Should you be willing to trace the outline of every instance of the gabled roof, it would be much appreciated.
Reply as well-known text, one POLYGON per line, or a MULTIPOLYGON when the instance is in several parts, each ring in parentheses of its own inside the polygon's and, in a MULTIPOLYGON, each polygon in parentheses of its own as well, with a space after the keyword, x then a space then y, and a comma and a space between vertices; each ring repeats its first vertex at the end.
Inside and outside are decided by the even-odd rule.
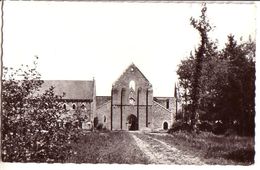
POLYGON ((58 95, 63 95, 63 91, 65 93, 65 97, 64 95, 63 99, 67 99, 88 100, 90 99, 93 100, 94 86, 94 81, 88 81, 70 80, 44 80, 44 82, 41 87, 39 92, 40 94, 51 87, 51 86, 55 87, 54 90, 55 94, 58 95))
POLYGON ((149 81, 139 69, 139 68, 133 63, 129 65, 124 71, 121 75, 113 84, 117 84, 115 83, 118 82, 123 76, 124 78, 125 73, 127 72, 132 68, 136 69, 142 76, 146 81, 150 83, 149 81))

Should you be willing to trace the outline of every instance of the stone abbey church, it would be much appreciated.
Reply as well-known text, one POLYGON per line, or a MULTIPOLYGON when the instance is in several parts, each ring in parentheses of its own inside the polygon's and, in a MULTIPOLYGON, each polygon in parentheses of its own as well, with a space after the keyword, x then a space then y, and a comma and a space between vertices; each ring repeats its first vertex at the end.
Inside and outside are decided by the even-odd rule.
POLYGON ((169 128, 175 120, 175 97, 154 97, 152 85, 137 67, 132 63, 115 82, 112 86, 111 92, 111 96, 96 96, 95 80, 87 81, 75 81, 65 80, 67 81, 60 80, 54 81, 50 80, 44 81, 41 90, 43 91, 47 89, 51 86, 55 87, 54 92, 61 95, 64 91, 65 97, 62 99, 63 109, 67 110, 66 115, 63 116, 65 121, 67 117, 80 113, 83 118, 82 127, 84 129, 90 129, 97 126, 111 130, 165 130, 169 128))

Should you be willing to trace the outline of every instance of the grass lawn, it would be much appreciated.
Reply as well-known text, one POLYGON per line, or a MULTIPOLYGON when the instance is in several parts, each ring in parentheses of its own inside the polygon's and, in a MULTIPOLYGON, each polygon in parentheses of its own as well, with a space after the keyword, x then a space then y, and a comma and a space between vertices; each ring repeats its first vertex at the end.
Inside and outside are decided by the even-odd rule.
POLYGON ((113 131, 109 132, 88 132, 79 135, 79 139, 71 143, 73 155, 66 162, 73 163, 108 163, 129 164, 145 164, 149 163, 148 161, 140 150, 135 144, 135 143, 128 133, 117 131, 113 131))
POLYGON ((170 135, 165 136, 149 134, 152 136, 165 141, 166 142, 187 153, 198 156, 204 160, 207 164, 232 164, 245 165, 249 165, 254 163, 254 153, 255 155, 254 146, 254 137, 225 136, 221 135, 215 135, 211 133, 203 132, 199 134, 193 134, 185 132, 175 132, 170 135))

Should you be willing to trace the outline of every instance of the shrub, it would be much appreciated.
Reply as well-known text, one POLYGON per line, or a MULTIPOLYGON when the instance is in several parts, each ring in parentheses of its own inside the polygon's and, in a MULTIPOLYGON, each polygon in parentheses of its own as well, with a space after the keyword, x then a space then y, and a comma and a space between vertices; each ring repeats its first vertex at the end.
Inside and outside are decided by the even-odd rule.
POLYGON ((224 134, 226 132, 226 128, 224 124, 218 121, 217 122, 213 124, 212 132, 217 135, 224 134))
POLYGON ((201 123, 197 125, 199 130, 202 131, 208 132, 212 132, 212 130, 213 128, 211 123, 207 121, 205 121, 201 122, 201 123))
POLYGON ((35 66, 34 68, 30 68, 27 66, 16 70, 4 67, 4 71, 2 85, 2 142, 2 160, 5 162, 64 162, 70 153, 70 147, 69 143, 71 139, 76 139, 75 137, 77 134, 71 126, 63 127, 58 124, 62 114, 62 107, 58 102, 62 97, 54 94, 54 86, 44 92, 45 93, 36 95, 37 90, 40 88, 43 82, 40 78, 40 74, 36 70, 36 62, 34 62, 35 66), (17 78, 21 79, 23 80, 14 80, 17 78))
POLYGON ((168 133, 170 133, 180 131, 184 131, 191 132, 192 130, 191 124, 190 126, 188 123, 179 121, 175 123, 174 123, 170 129, 169 128, 168 133))

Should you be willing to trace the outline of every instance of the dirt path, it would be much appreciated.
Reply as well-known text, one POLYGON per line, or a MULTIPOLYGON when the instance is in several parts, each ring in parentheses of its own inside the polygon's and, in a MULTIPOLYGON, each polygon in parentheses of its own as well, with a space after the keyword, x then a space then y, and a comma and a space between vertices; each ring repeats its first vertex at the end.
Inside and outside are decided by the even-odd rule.
POLYGON ((194 156, 185 154, 181 151, 176 148, 175 147, 168 144, 163 141, 147 135, 147 134, 139 132, 131 132, 130 134, 133 138, 140 149, 149 159, 150 162, 154 164, 187 164, 185 165, 191 164, 200 165, 205 164, 199 158, 194 156))

